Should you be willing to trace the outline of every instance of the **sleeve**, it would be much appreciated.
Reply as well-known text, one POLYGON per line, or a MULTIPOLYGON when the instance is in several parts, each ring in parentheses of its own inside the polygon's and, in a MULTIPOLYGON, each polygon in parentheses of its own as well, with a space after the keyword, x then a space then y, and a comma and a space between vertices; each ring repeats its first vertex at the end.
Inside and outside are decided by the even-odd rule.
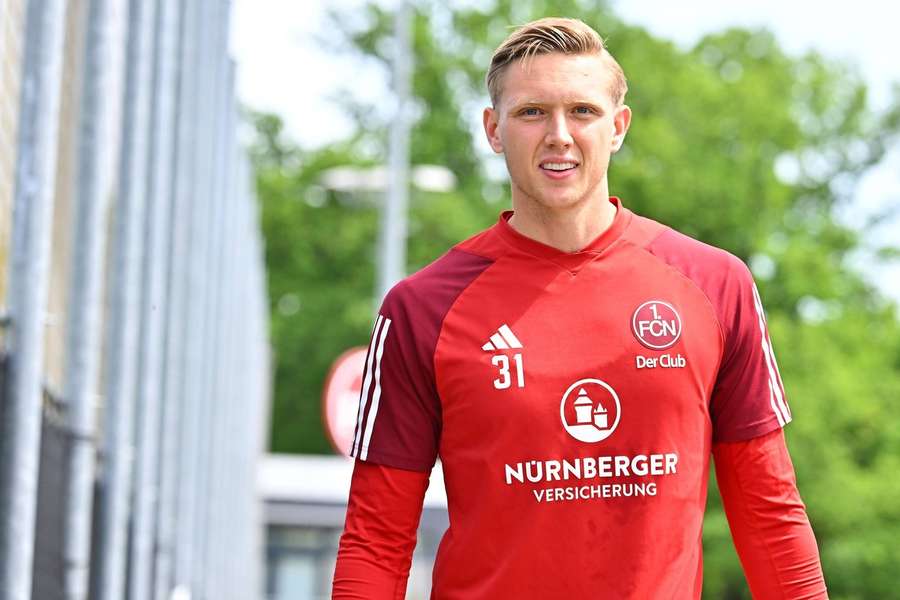
POLYGON ((416 302, 407 286, 401 283, 388 294, 376 319, 368 350, 364 371, 354 438, 350 454, 359 460, 404 469, 429 472, 436 461, 441 427, 441 408, 434 381, 433 353, 440 324, 424 309, 423 303, 416 302))
POLYGON ((753 597, 764 599, 819 600, 828 598, 815 538, 797 488, 794 471, 781 428, 762 436, 747 441, 714 444, 713 450, 717 480, 735 546, 753 597))
POLYGON ((340 539, 333 581, 332 600, 402 600, 405 596, 412 555, 416 542, 416 532, 421 514, 425 492, 428 486, 428 474, 420 472, 398 469, 356 461, 353 474, 344 531, 340 539))
POLYGON ((713 427, 713 437, 715 442, 729 442, 751 439, 785 426, 792 418, 787 402, 768 329, 762 302, 749 269, 737 257, 729 256, 730 260, 726 280, 721 286, 717 299, 723 336, 723 354, 711 396, 710 409, 713 427))

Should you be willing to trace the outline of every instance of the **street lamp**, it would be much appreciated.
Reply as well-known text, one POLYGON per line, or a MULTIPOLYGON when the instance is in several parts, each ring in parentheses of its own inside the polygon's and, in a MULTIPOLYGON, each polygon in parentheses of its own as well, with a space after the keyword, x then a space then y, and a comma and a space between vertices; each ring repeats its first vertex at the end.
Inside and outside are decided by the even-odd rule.
MULTIPOLYGON (((383 193, 387 191, 389 183, 389 172, 387 167, 380 165, 372 167, 364 168, 349 166, 334 167, 323 171, 320 176, 319 182, 324 188, 339 192, 372 192, 383 193)), ((438 165, 425 165, 415 165, 411 170, 410 183, 417 189, 428 192, 448 192, 455 189, 456 177, 448 168, 438 165)))
MULTIPOLYGON (((372 193, 385 200, 379 204, 382 214, 380 236, 380 250, 376 267, 376 280, 378 284, 378 300, 381 300, 390 288, 405 275, 405 263, 407 239, 406 232, 406 224, 407 216, 405 202, 402 211, 391 210, 391 205, 388 201, 391 188, 390 169, 383 165, 365 168, 342 166, 325 170, 320 174, 319 182, 322 187, 329 190, 346 193, 372 193)), ((456 188, 456 176, 445 166, 424 164, 411 167, 409 174, 409 183, 416 189, 427 192, 449 192, 456 188)))

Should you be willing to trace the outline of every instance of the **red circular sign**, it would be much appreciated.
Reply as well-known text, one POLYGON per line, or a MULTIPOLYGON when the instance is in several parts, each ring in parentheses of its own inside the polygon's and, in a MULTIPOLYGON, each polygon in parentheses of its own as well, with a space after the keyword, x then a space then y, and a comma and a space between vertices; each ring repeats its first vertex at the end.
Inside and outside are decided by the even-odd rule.
POLYGON ((681 335, 682 323, 679 314, 671 304, 660 300, 650 300, 640 305, 635 311, 632 318, 632 327, 634 335, 645 347, 656 350, 662 350, 673 346, 681 335))
POLYGON ((355 432, 359 398, 361 392, 363 372, 367 351, 367 347, 356 347, 346 351, 337 358, 331 368, 324 387, 322 413, 326 433, 336 452, 348 456, 355 432))

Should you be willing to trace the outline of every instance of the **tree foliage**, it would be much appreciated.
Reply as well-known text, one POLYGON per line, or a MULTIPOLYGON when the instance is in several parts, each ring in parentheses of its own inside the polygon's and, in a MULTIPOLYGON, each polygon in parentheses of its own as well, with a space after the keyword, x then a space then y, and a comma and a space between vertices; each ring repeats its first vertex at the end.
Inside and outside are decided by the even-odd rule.
MULTIPOLYGON (((900 329, 894 307, 852 268, 852 260, 867 232, 849 228, 835 217, 836 209, 846 205, 862 172, 880 160, 900 129, 900 108, 878 113, 868 105, 866 87, 855 70, 815 53, 787 56, 768 31, 732 29, 708 36, 687 50, 618 20, 610 11, 578 0, 497 0, 479 8, 448 8, 442 3, 419 3, 414 34, 416 119, 411 142, 413 162, 447 165, 459 179, 456 190, 444 194, 412 192, 408 270, 421 268, 456 242, 490 225, 509 201, 508 186, 496 176, 498 165, 474 125, 487 98, 482 79, 492 51, 509 32, 508 25, 551 14, 579 17, 600 31, 627 74, 634 120, 624 148, 612 161, 609 187, 632 209, 738 255, 752 266, 768 309, 771 331, 795 419, 786 432, 802 493, 819 541, 832 599, 898 598, 895 573, 900 564, 900 504, 895 500, 900 487, 900 429, 894 416, 894 403, 900 395, 900 329)), ((275 452, 329 452, 320 424, 319 396, 330 362, 349 346, 366 344, 374 309, 374 258, 377 239, 377 197, 329 192, 319 184, 323 169, 339 165, 373 165, 387 155, 386 126, 391 113, 359 102, 349 93, 340 96, 358 125, 354 137, 316 151, 298 148, 285 141, 277 116, 251 115, 258 133, 253 151, 266 238, 274 341, 277 363, 272 441, 275 452)), ((705 598, 749 598, 715 488, 712 484, 705 533, 705 598)), ((392 15, 373 3, 360 14, 333 16, 334 51, 355 53, 370 68, 389 68, 392 15)))

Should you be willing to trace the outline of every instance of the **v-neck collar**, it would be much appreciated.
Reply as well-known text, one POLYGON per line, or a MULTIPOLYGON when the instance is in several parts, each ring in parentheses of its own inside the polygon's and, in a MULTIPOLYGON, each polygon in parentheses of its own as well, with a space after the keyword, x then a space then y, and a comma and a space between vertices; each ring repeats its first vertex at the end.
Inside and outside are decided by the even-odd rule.
POLYGON ((612 196, 608 200, 615 206, 616 211, 613 221, 609 227, 582 249, 574 252, 566 252, 526 236, 514 229, 508 222, 515 212, 510 210, 501 213, 496 228, 498 232, 504 240, 515 248, 539 258, 548 260, 573 273, 577 272, 586 263, 593 260, 621 236, 631 219, 633 213, 624 207, 618 197, 612 196))

